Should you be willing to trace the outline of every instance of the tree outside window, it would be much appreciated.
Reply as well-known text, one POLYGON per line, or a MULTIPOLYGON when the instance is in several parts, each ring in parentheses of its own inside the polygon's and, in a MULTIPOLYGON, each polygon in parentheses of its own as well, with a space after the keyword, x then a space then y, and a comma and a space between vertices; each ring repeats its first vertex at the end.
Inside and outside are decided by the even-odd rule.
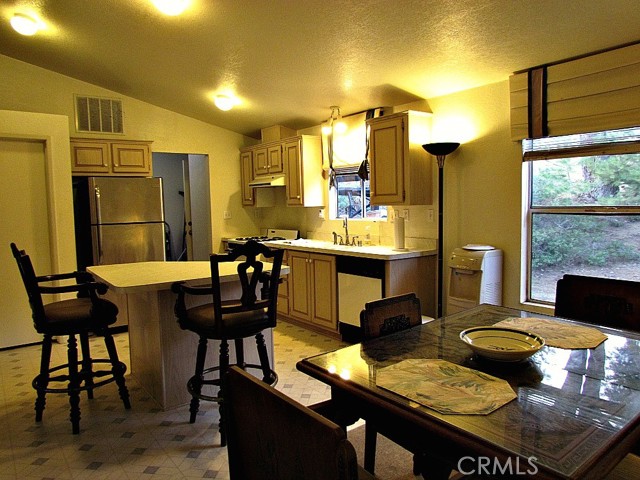
POLYGON ((615 141, 616 133, 604 132, 543 140, 553 144, 551 149, 546 145, 537 145, 530 140, 524 141, 525 157, 533 159, 528 164, 529 189, 527 215, 528 263, 528 300, 546 303, 554 303, 556 282, 565 273, 640 281, 640 142, 633 135, 640 138, 640 129, 632 129, 631 135, 622 135, 622 141, 615 141), (570 139, 563 145, 562 138, 570 139))
POLYGON ((370 196, 369 181, 361 179, 353 169, 336 170, 336 187, 333 191, 336 196, 336 218, 347 217, 350 219, 387 219, 387 210, 385 206, 372 206, 370 203, 370 196))

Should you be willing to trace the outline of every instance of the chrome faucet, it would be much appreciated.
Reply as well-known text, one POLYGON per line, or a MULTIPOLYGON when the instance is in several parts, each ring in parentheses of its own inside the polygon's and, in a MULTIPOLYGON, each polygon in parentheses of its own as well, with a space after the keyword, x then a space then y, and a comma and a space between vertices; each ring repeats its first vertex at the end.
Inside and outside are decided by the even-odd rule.
POLYGON ((350 237, 348 227, 348 217, 343 217, 344 239, 342 235, 332 232, 333 236, 333 241, 334 245, 358 246, 362 246, 362 241, 357 240, 359 235, 354 235, 350 237))
POLYGON ((343 227, 345 231, 345 244, 347 245, 351 244, 350 243, 348 228, 348 218, 346 215, 343 219, 343 227))

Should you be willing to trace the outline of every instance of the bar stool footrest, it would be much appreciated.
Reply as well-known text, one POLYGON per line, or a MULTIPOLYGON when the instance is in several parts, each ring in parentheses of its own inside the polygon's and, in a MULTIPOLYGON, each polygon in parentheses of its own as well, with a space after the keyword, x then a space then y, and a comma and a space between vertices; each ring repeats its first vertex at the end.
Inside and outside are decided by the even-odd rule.
MULTIPOLYGON (((63 375, 51 377, 48 375, 59 370, 68 369, 70 364, 66 363, 51 368, 47 371, 47 377, 40 374, 35 377, 32 382, 32 386, 36 391, 48 393, 67 393, 75 391, 79 392, 83 391, 92 390, 99 387, 116 381, 116 374, 113 370, 103 370, 91 371, 91 379, 105 378, 101 380, 90 384, 86 383, 87 373, 79 370, 78 375, 82 384, 75 388, 65 387, 53 387, 49 386, 50 383, 67 382, 71 381, 69 375, 63 375), (46 383, 47 387, 42 386, 46 383)), ((109 359, 91 359, 91 367, 95 364, 106 364, 113 365, 109 359)), ((123 376, 127 369, 126 365, 121 361, 117 363, 119 371, 123 376)), ((81 361, 78 366, 82 366, 81 361)))
MULTIPOLYGON (((203 377, 211 373, 220 371, 220 366, 204 369, 201 377, 193 376, 187 381, 187 389, 192 396, 202 400, 220 403, 222 402, 222 397, 204 394, 201 392, 202 386, 220 386, 221 382, 221 378, 207 379, 203 377), (200 393, 197 393, 196 387, 200 385, 200 393)), ((269 369, 270 373, 271 381, 266 383, 273 387, 278 383, 278 375, 273 369, 269 369)), ((261 365, 257 364, 246 364, 242 365, 232 364, 238 366, 244 370, 250 369, 254 369, 262 371, 261 365)))

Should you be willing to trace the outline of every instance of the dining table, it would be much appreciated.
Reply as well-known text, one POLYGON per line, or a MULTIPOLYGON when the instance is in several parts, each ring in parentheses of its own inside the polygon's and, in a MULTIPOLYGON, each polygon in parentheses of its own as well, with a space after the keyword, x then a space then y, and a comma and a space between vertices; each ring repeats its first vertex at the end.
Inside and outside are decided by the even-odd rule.
POLYGON ((332 401, 350 422, 362 418, 379 432, 424 459, 416 465, 425 478, 447 478, 453 469, 465 474, 539 478, 578 479, 602 478, 640 441, 640 334, 505 307, 484 304, 437 319, 409 329, 300 360, 297 369, 330 386, 332 401), (557 347, 548 342, 530 357, 516 361, 496 361, 474 352, 461 339, 461 333, 471 328, 520 320, 546 322, 564 328, 585 328, 603 336, 600 344, 592 348, 557 347), (467 377, 449 379, 444 388, 435 383, 424 365, 446 373, 463 371, 509 386, 513 395, 493 404, 467 377), (461 413, 455 409, 456 400, 478 405, 478 411, 461 413), (434 407, 420 398, 445 397, 445 408, 434 407), (457 387, 464 393, 443 394, 443 389, 457 387), (453 407, 447 411, 447 394, 453 407), (494 409, 479 411, 488 404, 494 409), (417 397, 406 392, 419 392, 417 397))

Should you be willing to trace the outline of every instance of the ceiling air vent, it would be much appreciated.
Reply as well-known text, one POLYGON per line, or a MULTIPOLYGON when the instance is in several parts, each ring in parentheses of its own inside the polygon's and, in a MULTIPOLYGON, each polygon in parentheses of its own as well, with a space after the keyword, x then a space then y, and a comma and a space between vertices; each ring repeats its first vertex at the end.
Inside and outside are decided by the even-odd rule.
POLYGON ((76 131, 81 132, 110 133, 123 133, 123 122, 122 101, 118 99, 113 99, 98 97, 75 96, 76 118, 76 131))

